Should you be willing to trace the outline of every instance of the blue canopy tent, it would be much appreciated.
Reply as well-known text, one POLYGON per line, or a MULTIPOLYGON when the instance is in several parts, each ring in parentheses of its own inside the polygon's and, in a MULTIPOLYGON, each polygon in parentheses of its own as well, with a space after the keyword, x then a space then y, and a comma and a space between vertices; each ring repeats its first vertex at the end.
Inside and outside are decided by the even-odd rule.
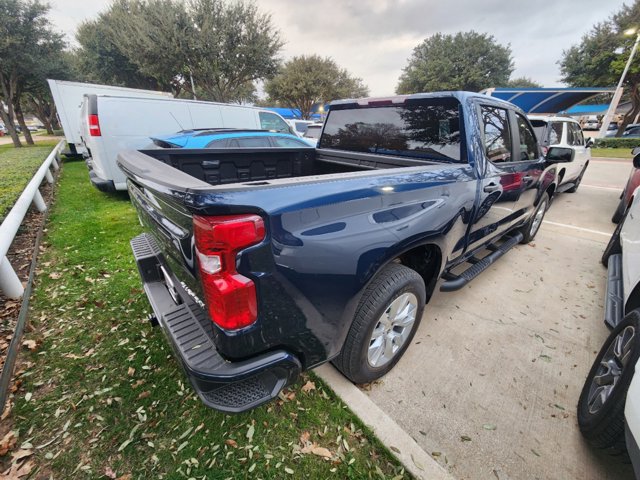
POLYGON ((613 94, 614 88, 490 88, 480 92, 513 103, 529 114, 555 114, 564 111, 585 100, 599 94, 605 93, 609 93, 613 94))

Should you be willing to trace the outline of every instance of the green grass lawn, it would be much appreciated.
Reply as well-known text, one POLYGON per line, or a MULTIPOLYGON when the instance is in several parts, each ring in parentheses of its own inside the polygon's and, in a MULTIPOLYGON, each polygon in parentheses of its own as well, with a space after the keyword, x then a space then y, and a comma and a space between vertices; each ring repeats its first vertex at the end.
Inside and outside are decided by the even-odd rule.
POLYGON ((630 148, 591 148, 592 157, 599 157, 622 158, 626 158, 630 159, 633 158, 630 148))
POLYGON ((41 142, 37 142, 35 146, 27 146, 17 149, 11 144, 0 145, 0 223, 4 218, 31 179, 33 175, 50 152, 57 142, 53 141, 45 141, 41 142))
POLYGON ((143 293, 128 241, 141 231, 134 209, 125 195, 107 195, 90 186, 84 162, 67 162, 64 167, 56 202, 51 212, 29 320, 35 329, 24 338, 36 342, 34 351, 23 349, 21 383, 12 415, 19 438, 17 444, 32 451, 39 472, 30 478, 114 478, 131 473, 131 479, 350 478, 409 478, 397 461, 316 376, 307 375, 273 402, 244 414, 229 416, 204 407, 188 385, 160 329, 152 329, 145 317, 151 310, 143 293), (314 443, 316 454, 310 452, 314 443))

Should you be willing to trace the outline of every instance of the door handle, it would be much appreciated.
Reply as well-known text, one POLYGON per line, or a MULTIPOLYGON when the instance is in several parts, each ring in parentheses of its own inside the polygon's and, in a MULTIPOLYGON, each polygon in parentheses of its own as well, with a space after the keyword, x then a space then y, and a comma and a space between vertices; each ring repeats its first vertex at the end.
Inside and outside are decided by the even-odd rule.
POLYGON ((491 183, 484 186, 483 191, 487 193, 491 193, 498 190, 499 188, 499 186, 498 185, 494 183, 491 183))
POLYGON ((522 181, 525 182, 529 182, 533 180, 533 178, 534 177, 526 175, 528 176, 526 176, 522 177, 522 181))

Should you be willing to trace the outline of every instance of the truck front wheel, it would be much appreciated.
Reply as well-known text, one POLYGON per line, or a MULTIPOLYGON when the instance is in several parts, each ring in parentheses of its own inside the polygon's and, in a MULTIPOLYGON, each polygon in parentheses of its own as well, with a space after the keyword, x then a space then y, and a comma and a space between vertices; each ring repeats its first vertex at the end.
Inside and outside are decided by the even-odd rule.
POLYGON ((397 264, 389 264, 381 270, 367 288, 359 304, 352 324, 340 354, 332 362, 347 378, 356 383, 368 383, 385 375, 400 359, 409 345, 419 325, 426 301, 425 285, 421 276, 410 268, 397 264))
POLYGON ((536 235, 541 225, 550 202, 548 193, 544 193, 539 202, 534 214, 521 230, 523 237, 521 243, 526 244, 532 241, 536 235))

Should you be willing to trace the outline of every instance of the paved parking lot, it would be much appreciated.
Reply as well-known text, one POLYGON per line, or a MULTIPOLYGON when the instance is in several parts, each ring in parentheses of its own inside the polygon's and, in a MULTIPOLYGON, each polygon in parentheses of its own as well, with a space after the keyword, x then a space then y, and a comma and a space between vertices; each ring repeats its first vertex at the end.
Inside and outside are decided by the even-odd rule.
POLYGON ((630 160, 592 160, 579 191, 575 194, 560 194, 555 200, 535 241, 529 245, 518 246, 464 289, 453 293, 436 293, 428 306, 413 344, 395 369, 367 392, 371 399, 384 410, 428 452, 458 479, 633 479, 631 467, 587 448, 578 430, 575 409, 582 385, 593 360, 608 332, 602 321, 606 271, 600 264, 600 257, 614 226, 610 220, 631 166, 630 160))

